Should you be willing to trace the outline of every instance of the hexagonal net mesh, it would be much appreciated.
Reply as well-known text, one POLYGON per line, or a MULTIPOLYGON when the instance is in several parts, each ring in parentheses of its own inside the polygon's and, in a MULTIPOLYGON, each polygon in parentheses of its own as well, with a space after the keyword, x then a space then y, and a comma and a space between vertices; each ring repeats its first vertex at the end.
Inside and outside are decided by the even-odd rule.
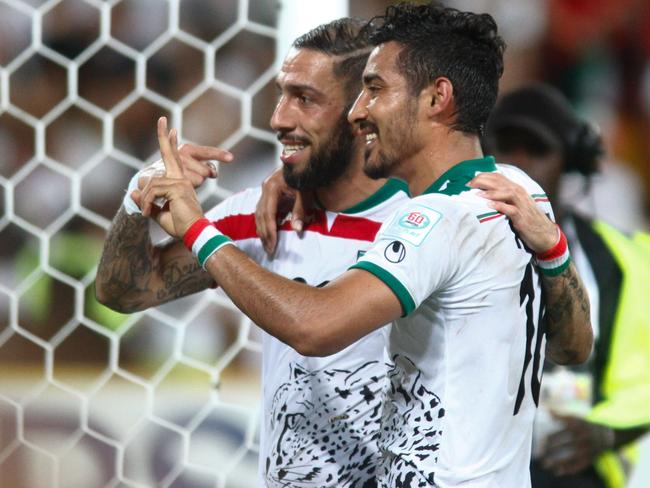
POLYGON ((234 191, 257 183, 274 167, 275 139, 267 128, 275 97, 273 85, 277 12, 275 0, 0 0, 0 369, 0 486, 211 486, 252 487, 257 476, 258 368, 260 347, 258 333, 219 291, 200 294, 137 315, 119 315, 99 305, 94 298, 93 282, 106 231, 132 175, 147 162, 158 159, 155 120, 166 114, 184 141, 229 148, 237 156, 236 164, 221 168, 219 182, 209 182, 198 194, 207 208, 234 191))

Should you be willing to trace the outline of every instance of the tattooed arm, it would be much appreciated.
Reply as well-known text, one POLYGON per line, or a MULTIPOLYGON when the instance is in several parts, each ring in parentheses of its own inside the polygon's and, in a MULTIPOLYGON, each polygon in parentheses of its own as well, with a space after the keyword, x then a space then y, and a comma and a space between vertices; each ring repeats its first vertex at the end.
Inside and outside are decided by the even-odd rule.
MULTIPOLYGON (((593 332, 591 324, 589 299, 583 283, 572 262, 563 273, 554 277, 542 276, 542 284, 546 298, 547 345, 546 349, 547 357, 559 364, 582 364, 589 356, 593 342, 593 332)), ((514 228, 529 248, 535 252, 543 252, 553 247, 557 241, 557 230, 551 221, 536 204, 526 189, 497 173, 481 173, 473 179, 469 186, 483 189, 482 196, 490 200, 492 208, 508 216, 514 228)))
MULTIPOLYGON (((148 220, 140 215, 128 215, 122 206, 114 219, 105 243, 97 274, 95 286, 97 299, 106 306, 120 312, 131 313, 203 290, 213 284, 213 280, 201 269, 196 260, 179 240, 164 247, 154 247, 149 237, 148 220)), ((216 147, 185 144, 178 148, 178 154, 184 175, 191 181, 194 187, 198 187, 208 178, 215 178, 218 174, 212 161, 229 162, 233 160, 233 155, 228 151, 216 147)), ((141 190, 146 178, 143 175, 138 184, 141 190)))
POLYGON ((215 282, 198 264, 197 260, 184 246, 181 241, 174 241, 164 247, 154 247, 149 236, 149 220, 139 215, 128 215, 121 207, 113 222, 106 240, 97 272, 95 287, 98 301, 112 309, 124 313, 131 313, 164 303, 168 301, 204 290, 215 282))
POLYGON ((547 342, 546 351, 547 357, 558 364, 578 364, 584 362, 590 354, 593 342, 593 333, 590 323, 590 314, 589 301, 585 287, 572 262, 567 269, 557 276, 553 277, 543 275, 542 284, 546 297, 547 306, 546 311, 547 342), (567 326, 567 324, 587 324, 587 326, 567 326))

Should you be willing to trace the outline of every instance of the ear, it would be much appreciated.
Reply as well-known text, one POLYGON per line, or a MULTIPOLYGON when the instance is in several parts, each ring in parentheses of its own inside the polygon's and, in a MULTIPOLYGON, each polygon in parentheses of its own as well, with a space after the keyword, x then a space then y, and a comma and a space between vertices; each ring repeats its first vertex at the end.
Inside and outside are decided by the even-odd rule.
POLYGON ((453 86, 450 80, 444 77, 439 77, 423 89, 421 94, 422 100, 425 106, 426 113, 429 118, 438 118, 442 115, 448 115, 453 108, 453 86))

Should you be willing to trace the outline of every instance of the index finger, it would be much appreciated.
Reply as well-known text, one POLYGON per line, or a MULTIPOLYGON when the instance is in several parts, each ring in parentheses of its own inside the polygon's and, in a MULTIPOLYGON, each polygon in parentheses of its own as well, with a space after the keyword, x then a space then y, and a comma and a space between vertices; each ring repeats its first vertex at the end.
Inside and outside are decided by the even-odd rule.
POLYGON ((180 151, 183 154, 194 158, 198 160, 217 160, 221 162, 231 162, 234 158, 233 154, 224 149, 210 146, 204 146, 187 143, 181 146, 180 151))
POLYGON ((183 178, 183 173, 179 161, 176 160, 177 156, 170 140, 173 132, 167 133, 167 120, 165 116, 158 118, 157 128, 157 132, 160 151, 166 171, 166 176, 174 178, 183 178))

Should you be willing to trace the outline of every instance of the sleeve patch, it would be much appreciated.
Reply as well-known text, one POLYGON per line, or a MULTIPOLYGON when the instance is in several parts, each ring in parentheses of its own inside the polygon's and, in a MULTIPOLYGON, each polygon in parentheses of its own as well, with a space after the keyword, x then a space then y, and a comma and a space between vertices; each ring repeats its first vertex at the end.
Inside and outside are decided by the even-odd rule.
POLYGON ((411 244, 415 246, 420 246, 432 230, 442 218, 443 214, 429 207, 419 204, 415 204, 410 206, 405 211, 397 213, 382 234, 386 236, 394 237, 411 244))

